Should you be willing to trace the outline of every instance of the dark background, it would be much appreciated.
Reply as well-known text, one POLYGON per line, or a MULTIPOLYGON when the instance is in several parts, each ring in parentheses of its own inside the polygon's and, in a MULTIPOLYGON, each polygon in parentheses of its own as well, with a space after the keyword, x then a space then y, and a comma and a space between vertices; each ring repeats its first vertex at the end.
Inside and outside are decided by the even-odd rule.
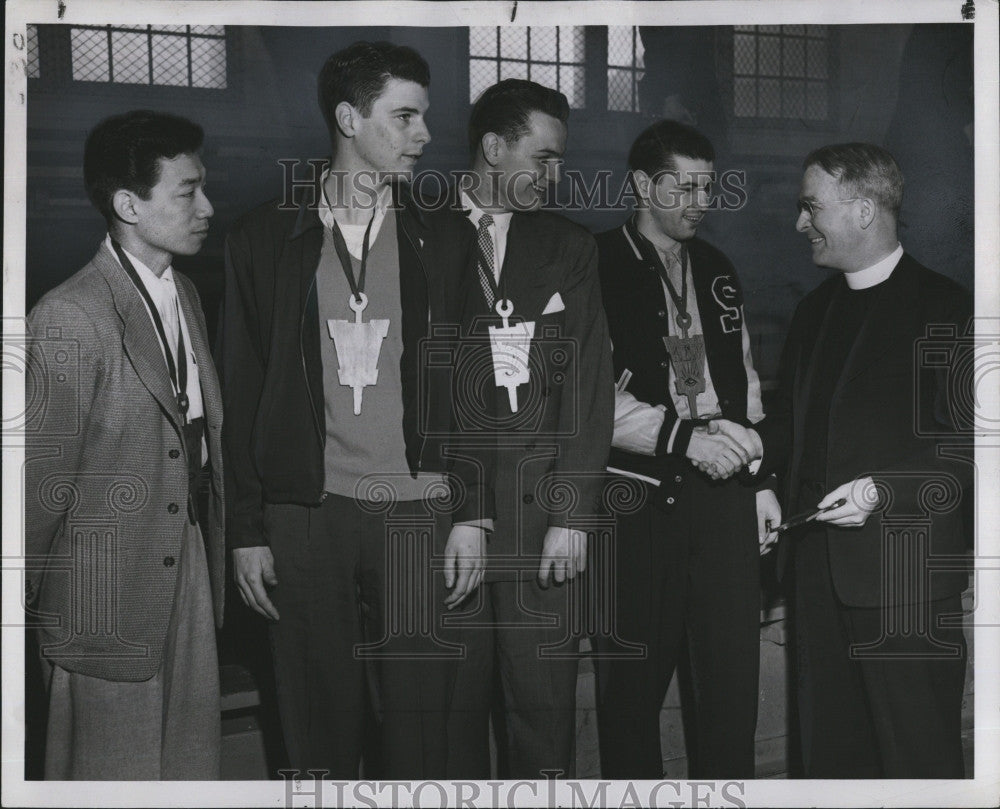
MULTIPOLYGON (((793 230, 802 159, 812 148, 829 143, 863 139, 886 146, 896 155, 907 179, 900 240, 918 260, 973 287, 973 220, 972 77, 972 29, 971 25, 829 25, 828 119, 737 118, 733 113, 733 27, 641 28, 647 70, 638 90, 643 112, 606 112, 606 36, 602 28, 586 28, 586 109, 572 109, 566 166, 590 178, 599 169, 615 171, 611 187, 620 187, 627 150, 637 133, 663 113, 665 98, 676 96, 718 146, 717 168, 746 171, 748 202, 741 210, 710 213, 699 232, 731 256, 746 290, 746 314, 762 379, 773 378, 785 329, 795 303, 825 275, 812 264, 806 239, 793 230)), ((281 159, 323 158, 329 152, 326 129, 316 103, 315 78, 327 55, 357 39, 386 39, 416 47, 431 66, 429 126, 433 137, 418 168, 445 171, 466 167, 468 156, 464 129, 469 107, 469 28, 289 28, 227 27, 228 88, 219 90, 72 81, 68 26, 39 26, 41 78, 28 80, 27 203, 27 306, 89 261, 105 231, 103 221, 87 202, 82 185, 82 146, 87 131, 103 117, 136 107, 169 110, 199 121, 207 134, 202 158, 208 170, 208 194, 216 210, 210 235, 200 256, 175 262, 197 282, 211 326, 216 321, 221 293, 223 236, 237 215, 281 192, 281 159)), ((625 211, 591 210, 568 214, 593 230, 608 229, 624 219, 625 211)))
MULTIPOLYGON (((607 112, 607 36, 604 28, 586 28, 585 108, 571 110, 566 167, 589 177, 599 170, 614 170, 613 190, 623 182, 625 156, 636 134, 667 111, 688 113, 717 145, 717 170, 735 169, 746 172, 748 203, 738 210, 709 213, 699 233, 730 255, 742 279, 755 359, 766 394, 772 387, 785 330, 796 302, 826 274, 811 263, 808 244, 794 229, 802 159, 812 149, 827 143, 861 140, 882 144, 895 154, 907 179, 900 236, 904 247, 921 262, 973 288, 972 26, 956 24, 829 26, 825 118, 744 117, 735 115, 733 27, 642 28, 646 72, 637 89, 641 112, 607 112)), ((88 130, 104 117, 134 108, 162 109, 190 117, 206 129, 203 159, 208 171, 207 193, 217 211, 203 252, 175 262, 199 287, 211 331, 217 323, 222 290, 223 239, 229 226, 239 214, 280 193, 283 175, 278 160, 322 158, 328 153, 327 132, 316 103, 315 78, 327 55, 357 39, 384 39, 416 47, 431 66, 429 126, 433 137, 419 168, 446 172, 468 164, 465 125, 470 104, 469 28, 226 27, 227 89, 202 89, 73 81, 69 26, 38 26, 40 78, 28 79, 27 132, 27 305, 84 266, 105 234, 104 222, 87 201, 82 182, 82 146, 88 130)), ((227 626, 220 643, 221 661, 245 664, 266 694, 269 674, 263 628, 238 601, 231 586, 227 626)), ((44 698, 37 686, 36 657, 29 653, 28 777, 38 774, 44 698)), ((627 212, 593 208, 567 214, 596 232, 619 224, 627 212)), ((273 699, 264 698, 265 736, 275 741, 273 699)), ((280 765, 280 749, 268 757, 280 765)))

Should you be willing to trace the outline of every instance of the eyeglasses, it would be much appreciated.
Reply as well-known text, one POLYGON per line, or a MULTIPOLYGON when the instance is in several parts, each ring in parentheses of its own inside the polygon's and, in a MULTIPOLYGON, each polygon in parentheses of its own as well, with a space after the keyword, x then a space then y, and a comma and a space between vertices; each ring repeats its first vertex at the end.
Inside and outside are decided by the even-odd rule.
MULTIPOLYGON (((800 199, 797 202, 797 209, 799 214, 806 213, 811 220, 817 211, 823 210, 824 204, 817 202, 810 202, 806 200, 800 199)), ((863 198, 839 198, 841 199, 830 200, 827 204, 831 202, 851 202, 863 198)))

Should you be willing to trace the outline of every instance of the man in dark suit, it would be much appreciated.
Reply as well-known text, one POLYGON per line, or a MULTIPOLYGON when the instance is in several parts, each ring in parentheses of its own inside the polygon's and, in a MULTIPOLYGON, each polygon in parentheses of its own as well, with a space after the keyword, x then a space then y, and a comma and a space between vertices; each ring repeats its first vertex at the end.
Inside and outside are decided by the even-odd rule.
POLYGON ((119 780, 218 779, 220 758, 219 682, 214 627, 222 621, 224 569, 221 438, 222 404, 198 294, 190 280, 171 268, 172 257, 197 253, 205 239, 213 210, 204 193, 205 171, 198 156, 204 134, 198 125, 174 115, 137 111, 104 120, 89 133, 84 152, 84 178, 89 198, 107 221, 108 235, 89 264, 40 300, 29 315, 31 372, 26 401, 39 403, 29 420, 25 507, 27 554, 46 568, 28 571, 28 596, 46 619, 39 641, 50 693, 45 771, 46 779, 119 780), (210 466, 208 515, 198 514, 198 486, 205 464, 210 466))
POLYGON ((962 359, 961 343, 971 316, 971 295, 956 283, 924 267, 903 251, 896 234, 904 180, 893 156, 875 145, 856 143, 821 147, 805 159, 796 227, 809 241, 816 265, 840 271, 802 299, 791 322, 782 361, 779 396, 764 422, 756 426, 764 445, 760 475, 774 470, 785 477, 788 512, 825 510, 806 528, 784 535, 778 561, 793 555, 797 689, 805 776, 816 778, 962 778, 961 709, 965 664, 960 595, 968 582, 960 562, 965 549, 959 505, 961 488, 972 479, 968 445, 955 432, 961 404, 949 400, 948 366, 962 359), (921 362, 920 341, 936 333, 951 341, 945 364, 921 362))
POLYGON ((373 710, 381 720, 381 770, 373 757, 365 761, 366 775, 414 779, 443 777, 446 761, 445 723, 458 647, 441 642, 438 627, 448 584, 463 592, 482 564, 480 548, 450 542, 443 454, 438 440, 449 428, 449 384, 425 386, 422 347, 434 324, 458 322, 460 266, 440 259, 428 216, 413 205, 406 182, 430 137, 427 127, 429 68, 418 52, 386 42, 358 42, 330 56, 319 75, 318 98, 329 129, 332 157, 315 197, 290 208, 278 198, 242 216, 227 238, 222 364, 227 420, 225 441, 232 491, 229 538, 237 584, 246 603, 269 619, 280 715, 291 766, 344 779, 357 778, 362 746, 373 710), (445 580, 431 572, 431 555, 449 560, 445 580))
POLYGON ((468 127, 473 167, 455 201, 468 214, 454 216, 457 231, 471 249, 465 257, 470 279, 463 322, 469 350, 460 353, 456 367, 455 411, 460 443, 456 455, 480 458, 478 473, 465 477, 473 466, 460 463, 456 468, 470 495, 463 516, 473 521, 452 530, 488 539, 488 566, 482 594, 462 620, 477 627, 468 639, 468 656, 460 668, 453 702, 450 777, 488 778, 488 718, 494 666, 498 667, 503 689, 509 752, 509 778, 540 778, 544 769, 572 775, 574 742, 578 633, 571 620, 571 606, 579 595, 574 580, 586 567, 588 522, 596 515, 611 432, 613 401, 609 340, 600 298, 595 244, 587 231, 554 214, 539 211, 550 183, 556 182, 567 136, 568 102, 561 93, 526 80, 505 80, 486 90, 473 107, 468 127))
POLYGON ((780 522, 780 512, 770 479, 759 485, 732 476, 758 452, 746 434, 727 435, 763 418, 760 381, 753 365, 738 275, 727 257, 695 234, 709 206, 715 154, 711 142, 694 127, 664 119, 639 134, 630 151, 627 163, 640 201, 634 215, 625 224, 597 236, 603 296, 613 343, 615 372, 619 377, 610 470, 635 482, 642 507, 620 509, 616 522, 611 633, 594 639, 600 652, 598 710, 603 778, 661 778, 663 770, 660 742, 660 708, 685 645, 691 669, 695 725, 688 757, 691 778, 753 778, 757 706, 760 602, 759 554, 767 549, 765 521, 780 522), (642 651, 642 657, 629 655, 622 642, 642 651))

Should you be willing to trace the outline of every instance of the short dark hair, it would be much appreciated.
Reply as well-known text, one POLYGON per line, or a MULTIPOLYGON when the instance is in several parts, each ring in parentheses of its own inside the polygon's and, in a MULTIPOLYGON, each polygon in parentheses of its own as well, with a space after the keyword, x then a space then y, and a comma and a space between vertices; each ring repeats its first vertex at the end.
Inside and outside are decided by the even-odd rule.
POLYGON ((815 165, 838 180, 851 196, 873 198, 881 206, 897 217, 902 203, 904 179, 901 169, 891 154, 886 150, 874 144, 859 142, 828 145, 812 151, 803 162, 803 170, 815 165))
POLYGON ((173 114, 146 110, 136 110, 102 120, 88 133, 84 148, 84 183, 88 197, 109 224, 114 222, 113 194, 122 188, 135 193, 142 199, 147 199, 160 177, 160 158, 171 159, 181 154, 196 153, 202 146, 204 133, 199 125, 187 119, 173 114))
POLYGON ((715 151, 709 139, 695 128, 675 120, 663 119, 651 125, 641 132, 631 146, 628 157, 628 168, 632 171, 640 170, 652 177, 663 171, 676 171, 677 167, 675 157, 680 156, 712 162, 715 158, 715 151))
POLYGON ((490 132, 502 137, 507 144, 514 143, 529 132, 529 119, 532 112, 539 112, 550 116, 565 124, 569 116, 569 106, 566 96, 560 92, 532 81, 521 79, 505 79, 486 89, 475 102, 469 119, 468 130, 470 153, 474 155, 480 144, 484 135, 490 132))
POLYGON ((335 115, 336 106, 344 101, 358 109, 362 116, 368 117, 374 103, 384 90, 389 78, 414 82, 423 87, 429 87, 430 71, 427 62, 414 49, 384 41, 374 42, 358 41, 328 57, 320 72, 317 83, 318 101, 332 140, 338 131, 335 115))

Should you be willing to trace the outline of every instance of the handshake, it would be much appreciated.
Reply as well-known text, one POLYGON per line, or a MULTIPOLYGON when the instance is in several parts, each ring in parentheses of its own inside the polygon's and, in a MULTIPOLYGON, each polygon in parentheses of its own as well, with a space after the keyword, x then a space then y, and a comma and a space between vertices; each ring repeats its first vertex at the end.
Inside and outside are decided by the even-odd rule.
POLYGON ((705 425, 694 428, 687 450, 686 455, 697 468, 715 480, 727 479, 752 462, 761 458, 763 454, 762 442, 756 431, 726 419, 713 419, 705 425))

